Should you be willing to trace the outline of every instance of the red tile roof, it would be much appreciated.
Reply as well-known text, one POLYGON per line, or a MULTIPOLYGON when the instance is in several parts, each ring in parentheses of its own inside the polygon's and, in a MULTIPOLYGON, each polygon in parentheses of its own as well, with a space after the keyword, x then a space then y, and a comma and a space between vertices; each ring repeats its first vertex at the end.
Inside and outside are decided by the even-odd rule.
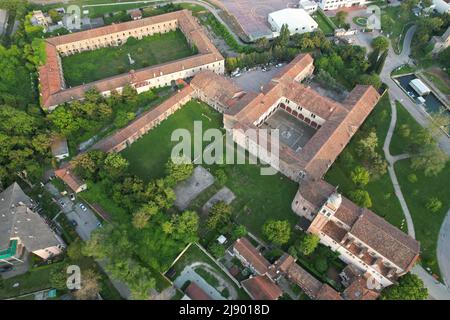
POLYGON ((245 238, 241 238, 235 241, 234 248, 242 257, 244 257, 247 262, 260 274, 265 274, 268 270, 270 264, 254 246, 245 238))
POLYGON ((186 289, 185 292, 192 300, 212 300, 212 298, 195 283, 193 282, 192 281, 186 289))
POLYGON ((277 300, 283 293, 281 289, 273 282, 270 279, 267 275, 260 275, 249 278, 243 281, 242 282, 243 287, 248 291, 253 300, 277 300))

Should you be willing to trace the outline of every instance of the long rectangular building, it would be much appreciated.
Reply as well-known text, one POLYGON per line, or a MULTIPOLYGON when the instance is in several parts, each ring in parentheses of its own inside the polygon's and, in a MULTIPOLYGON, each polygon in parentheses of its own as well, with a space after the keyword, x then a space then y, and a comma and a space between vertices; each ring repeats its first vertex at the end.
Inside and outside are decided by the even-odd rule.
POLYGON ((59 105, 70 101, 82 99, 87 90, 95 88, 106 97, 114 90, 121 92, 124 86, 131 85, 140 93, 149 90, 154 87, 168 86, 174 80, 189 78, 204 70, 210 70, 219 74, 224 74, 224 58, 211 42, 188 9, 129 22, 111 25, 86 31, 46 39, 46 62, 39 70, 41 105, 43 109, 51 111, 59 105), (127 41, 130 36, 139 39, 144 37, 176 30, 180 28, 190 45, 195 46, 198 51, 197 55, 133 71, 75 87, 67 88, 64 79, 61 60, 61 56, 65 56, 110 46, 119 46, 127 41))

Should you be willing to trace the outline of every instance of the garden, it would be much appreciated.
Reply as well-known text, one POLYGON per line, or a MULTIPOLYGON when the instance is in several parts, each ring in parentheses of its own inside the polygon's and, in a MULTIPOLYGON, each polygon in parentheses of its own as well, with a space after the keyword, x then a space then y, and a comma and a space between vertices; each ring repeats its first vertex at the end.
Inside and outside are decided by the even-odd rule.
POLYGON ((68 56, 62 58, 62 63, 66 84, 71 87, 80 85, 113 76, 155 65, 187 57, 196 54, 196 49, 191 47, 188 43, 183 33, 178 29, 175 31, 144 37, 140 40, 132 37, 128 38, 127 42, 118 47, 110 47, 97 49, 92 51, 88 51, 68 56), (131 65, 129 56, 134 61, 131 65))

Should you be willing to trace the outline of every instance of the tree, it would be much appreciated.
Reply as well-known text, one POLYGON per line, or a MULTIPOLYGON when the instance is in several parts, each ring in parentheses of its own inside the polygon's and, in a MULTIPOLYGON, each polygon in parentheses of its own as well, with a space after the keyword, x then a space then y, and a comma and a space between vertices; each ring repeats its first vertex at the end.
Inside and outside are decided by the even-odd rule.
POLYGON ((447 112, 441 111, 443 112, 433 113, 432 116, 432 120, 430 123, 430 134, 434 136, 435 135, 437 135, 441 133, 441 129, 447 132, 450 128, 450 117, 447 112))
POLYGON ((289 28, 287 24, 283 24, 280 30, 280 32, 278 37, 276 40, 277 45, 283 47, 287 46, 288 43, 290 38, 290 33, 289 28))
POLYGON ((428 297, 428 291, 425 287, 423 282, 418 276, 414 274, 408 273, 399 279, 398 283, 391 286, 383 290, 381 294, 381 300, 426 300, 428 297))
POLYGON ((379 89, 381 86, 381 80, 378 74, 374 73, 370 74, 362 74, 359 78, 358 82, 361 84, 368 85, 372 85, 374 88, 379 89))
POLYGON ((313 253, 317 247, 320 241, 320 237, 318 235, 314 234, 308 234, 302 238, 298 246, 298 250, 307 256, 313 253))
POLYGON ((429 199, 426 204, 425 207, 433 213, 435 213, 441 209, 443 204, 442 203, 438 198, 434 197, 433 197, 429 199))
POLYGON ((225 254, 225 249, 223 246, 216 242, 213 242, 208 248, 209 252, 217 259, 222 258, 225 254))
POLYGON ((72 261, 76 261, 82 258, 83 256, 82 250, 83 246, 83 244, 80 240, 76 240, 69 245, 67 249, 67 255, 72 261))
POLYGON ((179 182, 185 180, 191 176, 193 172, 194 166, 189 160, 185 159, 176 159, 174 162, 171 158, 166 164, 166 172, 167 176, 166 179, 169 185, 172 186, 176 185, 179 182))
POLYGON ((263 232, 266 238, 270 241, 278 245, 282 245, 288 242, 290 237, 291 231, 291 226, 288 220, 268 220, 263 226, 263 232))
POLYGON ((429 144, 423 146, 420 153, 412 157, 411 162, 411 168, 414 170, 423 170, 426 177, 427 176, 435 176, 444 169, 448 160, 447 154, 442 151, 436 144, 429 144))
POLYGON ((150 218, 158 212, 158 207, 154 204, 150 203, 143 206, 136 212, 133 215, 132 223, 135 228, 138 229, 142 229, 146 227, 150 218))
POLYGON ((210 210, 208 219, 206 224, 209 230, 214 230, 220 227, 229 223, 231 218, 232 211, 231 210, 231 206, 224 202, 224 201, 220 201, 215 204, 214 204, 210 210))
POLYGON ((373 39, 371 44, 372 48, 379 51, 380 52, 386 51, 389 47, 389 41, 386 37, 382 36, 379 36, 373 39))
POLYGON ((96 299, 101 288, 99 282, 99 275, 93 270, 88 270, 83 272, 82 271, 81 280, 81 288, 73 292, 73 294, 77 300, 92 300, 96 299))
POLYGON ((364 168, 360 166, 358 166, 352 171, 350 175, 352 180, 355 185, 362 187, 368 184, 370 180, 370 173, 364 168))
POLYGON ((345 23, 345 21, 348 15, 348 13, 344 11, 340 11, 335 14, 336 24, 340 27, 342 27, 345 23))
POLYGON ((239 225, 234 228, 232 232, 232 238, 234 239, 238 239, 245 236, 247 234, 247 230, 245 226, 241 225, 239 225))
POLYGON ((121 154, 113 152, 109 153, 108 153, 104 161, 104 169, 106 174, 114 179, 116 179, 123 175, 128 167, 129 163, 121 154))
POLYGON ((50 273, 50 284, 54 289, 61 290, 66 290, 67 288, 67 275, 65 267, 61 267, 63 268, 58 268, 54 270, 50 273))
POLYGON ((367 191, 359 189, 350 192, 349 196, 350 200, 351 200, 361 207, 369 208, 372 206, 372 202, 369 194, 367 191))
POLYGON ((410 136, 411 132, 411 131, 410 127, 406 124, 403 124, 398 128, 400 136, 404 138, 408 138, 410 136))
POLYGON ((378 138, 375 130, 371 130, 367 136, 357 142, 356 151, 360 157, 364 158, 365 159, 370 159, 376 151, 375 152, 377 145, 378 147, 378 138))

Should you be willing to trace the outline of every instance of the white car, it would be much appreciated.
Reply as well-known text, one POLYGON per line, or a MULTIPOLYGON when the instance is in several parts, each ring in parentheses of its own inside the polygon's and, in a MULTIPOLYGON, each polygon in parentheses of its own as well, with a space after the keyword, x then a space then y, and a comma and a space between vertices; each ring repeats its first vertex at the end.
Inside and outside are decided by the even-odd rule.
POLYGON ((87 211, 87 208, 81 203, 80 202, 79 206, 84 212, 87 211))

